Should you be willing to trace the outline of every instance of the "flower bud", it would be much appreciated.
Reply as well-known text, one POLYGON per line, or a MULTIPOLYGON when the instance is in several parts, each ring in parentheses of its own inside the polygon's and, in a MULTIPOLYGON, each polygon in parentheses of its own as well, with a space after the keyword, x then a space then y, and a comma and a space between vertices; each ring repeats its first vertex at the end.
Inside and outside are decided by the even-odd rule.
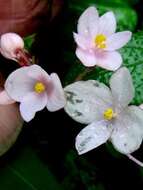
POLYGON ((18 34, 14 33, 6 33, 2 35, 0 39, 0 51, 1 53, 5 58, 10 59, 17 61, 17 52, 18 50, 22 50, 24 47, 24 42, 23 40, 18 34))
POLYGON ((0 39, 0 51, 1 53, 5 58, 13 60, 19 63, 20 66, 28 66, 32 64, 32 57, 24 48, 24 43, 23 39, 17 34, 15 33, 6 33, 2 35, 0 39))

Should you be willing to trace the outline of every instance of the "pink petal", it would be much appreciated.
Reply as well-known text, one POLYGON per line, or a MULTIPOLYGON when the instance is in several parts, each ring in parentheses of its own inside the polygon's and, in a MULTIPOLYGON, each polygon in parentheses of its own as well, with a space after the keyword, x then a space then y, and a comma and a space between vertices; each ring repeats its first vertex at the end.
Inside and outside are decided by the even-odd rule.
POLYGON ((0 105, 6 105, 15 103, 15 101, 9 97, 6 91, 4 90, 0 92, 0 105))
POLYGON ((88 49, 90 47, 89 42, 86 38, 78 34, 74 33, 73 32, 74 39, 78 46, 84 50, 88 49))
POLYGON ((108 38, 106 43, 107 47, 106 49, 111 51, 119 49, 128 43, 128 42, 131 38, 132 34, 130 31, 126 31, 122 32, 119 32, 112 35, 108 38))
POLYGON ((77 48, 76 51, 76 55, 83 64, 84 65, 88 67, 90 67, 95 66, 97 62, 96 57, 94 53, 95 52, 91 52, 84 50, 80 49, 82 48, 77 48))
POLYGON ((33 91, 33 86, 35 82, 34 79, 30 78, 27 73, 28 73, 29 67, 23 67, 21 68, 16 70, 9 75, 5 83, 5 89, 9 96, 13 99, 19 102, 20 101, 21 101, 26 94, 33 91))
POLYGON ((112 34, 116 31, 116 20, 115 16, 113 12, 108 12, 106 13, 99 18, 99 28, 98 33, 101 34, 106 34, 104 35, 108 36, 112 34))
POLYGON ((50 78, 46 71, 39 66, 35 64, 29 67, 27 68, 29 68, 28 71, 28 76, 36 80, 39 80, 44 78, 48 80, 49 78, 50 80, 50 78))
POLYGON ((20 107, 20 111, 22 116, 24 120, 28 122, 34 118, 36 112, 41 110, 46 106, 47 102, 47 97, 46 93, 41 94, 37 94, 33 92, 31 93, 30 93, 26 96, 25 96, 21 102, 20 107))
POLYGON ((93 34, 96 35, 98 27, 98 22, 99 18, 98 16, 98 12, 96 8, 92 6, 92 7, 87 8, 80 17, 78 21, 77 30, 79 34, 83 36, 87 36, 92 35, 93 37, 93 34))
POLYGON ((52 92, 50 94, 46 94, 48 95, 47 105, 47 109, 52 112, 55 111, 56 111, 64 107, 66 103, 65 95, 63 89, 59 78, 57 74, 55 73, 53 73, 50 75, 53 86, 52 92))
POLYGON ((118 52, 114 51, 115 52, 103 52, 101 55, 97 55, 97 65, 105 69, 113 71, 117 70, 121 65, 122 63, 122 58, 120 54, 118 52))

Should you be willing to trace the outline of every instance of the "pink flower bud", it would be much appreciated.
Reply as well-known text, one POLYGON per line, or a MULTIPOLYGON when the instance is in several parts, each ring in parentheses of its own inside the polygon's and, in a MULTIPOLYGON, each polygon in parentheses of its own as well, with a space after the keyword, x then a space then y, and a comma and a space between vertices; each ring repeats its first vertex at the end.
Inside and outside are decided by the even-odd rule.
POLYGON ((17 52, 18 50, 22 50, 24 47, 24 42, 23 40, 18 34, 14 33, 6 33, 2 35, 0 39, 0 51, 1 53, 5 58, 10 59, 17 61, 17 52))
POLYGON ((23 39, 17 34, 15 33, 6 33, 2 35, 0 39, 0 51, 1 53, 5 58, 13 60, 19 63, 20 66, 26 66, 31 65, 32 59, 31 55, 24 49, 24 43, 23 39))

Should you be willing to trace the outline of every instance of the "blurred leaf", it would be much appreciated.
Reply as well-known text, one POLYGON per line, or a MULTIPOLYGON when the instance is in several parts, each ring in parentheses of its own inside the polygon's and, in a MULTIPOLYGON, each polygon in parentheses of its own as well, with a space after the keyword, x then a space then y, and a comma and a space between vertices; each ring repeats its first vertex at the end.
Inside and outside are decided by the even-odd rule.
POLYGON ((30 51, 35 38, 35 34, 33 34, 24 38, 25 49, 29 51, 30 51))
MULTIPOLYGON (((133 35, 133 37, 131 41, 123 48, 120 51, 124 61, 124 66, 128 67, 131 73, 133 80, 136 92, 135 97, 132 103, 137 104, 141 104, 143 101, 143 32, 141 31, 133 35)), ((70 70, 65 79, 65 85, 66 85, 73 82, 85 69, 83 65, 82 66, 76 57, 75 58, 75 53, 69 53, 65 55, 65 59, 67 60, 71 59, 69 60, 73 63, 70 70), (68 58, 69 56, 70 54, 70 58, 68 58), (71 58, 72 56, 72 60, 71 58)), ((112 72, 107 71, 97 67, 98 68, 96 68, 90 72, 89 71, 83 79, 85 80, 92 79, 100 80, 98 81, 103 82, 105 82, 103 83, 108 84, 110 76, 111 76, 112 72)))
POLYGON ((54 177, 50 172, 47 166, 44 165, 38 157, 33 151, 31 148, 26 148, 21 151, 21 155, 20 153, 15 160, 11 161, 4 166, 5 167, 1 166, 0 173, 0 189, 3 190, 15 189, 22 190, 61 190, 61 186, 59 185, 54 177))
POLYGON ((96 166, 91 163, 83 156, 79 157, 75 151, 71 150, 72 151, 69 151, 65 159, 65 166, 68 173, 67 174, 62 184, 65 188, 66 189, 74 190, 78 189, 95 190, 104 190, 104 189, 103 185, 101 185, 99 180, 97 180, 96 173, 96 166))

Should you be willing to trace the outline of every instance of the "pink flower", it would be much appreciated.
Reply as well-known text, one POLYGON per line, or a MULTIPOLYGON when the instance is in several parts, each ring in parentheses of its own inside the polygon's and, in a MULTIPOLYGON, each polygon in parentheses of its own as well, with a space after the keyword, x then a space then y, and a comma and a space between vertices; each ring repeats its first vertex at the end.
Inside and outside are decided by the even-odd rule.
POLYGON ((18 102, 20 102, 20 111, 23 118, 27 122, 34 118, 36 112, 41 110, 46 106, 48 110, 52 112, 60 109, 64 107, 66 101, 65 100, 64 92, 59 78, 57 74, 55 73, 50 74, 52 75, 48 75, 40 66, 36 65, 34 65, 27 67, 23 67, 17 70, 10 74, 5 83, 5 89, 8 95, 14 100, 18 102))
POLYGON ((28 65, 29 65, 31 61, 31 57, 28 53, 24 48, 24 42, 23 40, 18 34, 14 33, 6 33, 2 35, 0 39, 0 52, 5 58, 13 60, 18 62, 21 66, 28 65))
POLYGON ((113 71, 117 69, 121 66, 122 62, 122 58, 119 52, 115 51, 117 50, 124 46, 131 38, 132 33, 129 31, 119 32, 115 33, 116 27, 116 20, 114 15, 112 12, 108 12, 103 15, 100 17, 98 16, 98 12, 96 8, 94 7, 88 7, 80 17, 78 21, 77 30, 78 33, 74 33, 74 38, 78 46, 76 50, 76 55, 85 66, 90 67, 97 65, 108 70, 113 70, 113 71))

